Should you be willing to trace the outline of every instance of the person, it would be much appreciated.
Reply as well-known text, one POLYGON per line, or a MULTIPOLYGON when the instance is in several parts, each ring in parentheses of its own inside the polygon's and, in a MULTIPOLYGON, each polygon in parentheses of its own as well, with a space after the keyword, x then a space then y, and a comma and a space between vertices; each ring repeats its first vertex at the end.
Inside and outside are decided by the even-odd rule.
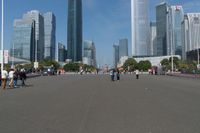
POLYGON ((15 70, 13 75, 14 83, 14 88, 18 87, 17 86, 18 75, 18 73, 19 75, 18 70, 15 70))
POLYGON ((110 71, 111 81, 114 81, 114 70, 112 70, 110 71))
POLYGON ((2 83, 2 87, 4 91, 6 88, 6 84, 7 80, 8 72, 4 69, 1 74, 3 75, 1 75, 2 83))
POLYGON ((25 86, 26 74, 24 69, 21 69, 20 74, 21 86, 24 87, 25 86))
POLYGON ((136 69, 136 79, 139 79, 139 71, 140 70, 136 69))
POLYGON ((11 68, 8 75, 10 76, 8 76, 10 81, 9 83, 9 87, 12 88, 14 87, 14 82, 13 84, 14 76, 14 70, 12 69, 11 68))
POLYGON ((116 72, 117 80, 118 82, 120 79, 120 72, 118 68, 117 70, 117 74, 116 72))

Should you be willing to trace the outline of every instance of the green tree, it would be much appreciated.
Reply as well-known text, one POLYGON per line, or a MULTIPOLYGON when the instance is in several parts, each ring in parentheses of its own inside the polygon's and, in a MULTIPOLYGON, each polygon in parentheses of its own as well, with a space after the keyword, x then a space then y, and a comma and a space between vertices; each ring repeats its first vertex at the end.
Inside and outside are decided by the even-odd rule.
POLYGON ((147 61, 140 61, 138 64, 138 69, 140 70, 147 71, 149 68, 150 70, 152 66, 150 61, 146 60, 147 61))
POLYGON ((130 58, 126 60, 123 66, 124 71, 125 70, 134 71, 134 70, 137 66, 137 62, 134 58, 130 58))
POLYGON ((64 70, 68 72, 78 72, 80 67, 80 64, 78 63, 71 63, 64 65, 64 70))

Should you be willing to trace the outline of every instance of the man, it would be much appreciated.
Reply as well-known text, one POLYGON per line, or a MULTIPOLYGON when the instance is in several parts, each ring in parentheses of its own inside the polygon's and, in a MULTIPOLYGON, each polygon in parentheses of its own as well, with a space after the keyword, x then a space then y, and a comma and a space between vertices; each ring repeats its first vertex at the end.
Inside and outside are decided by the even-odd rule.
POLYGON ((1 76, 2 80, 2 87, 4 91, 6 88, 6 84, 7 80, 8 72, 4 69, 1 74, 2 74, 2 78, 1 76))
POLYGON ((9 75, 9 81, 10 79, 9 86, 11 88, 15 87, 14 86, 13 79, 14 81, 14 70, 12 69, 10 69, 10 71, 8 75, 9 75))

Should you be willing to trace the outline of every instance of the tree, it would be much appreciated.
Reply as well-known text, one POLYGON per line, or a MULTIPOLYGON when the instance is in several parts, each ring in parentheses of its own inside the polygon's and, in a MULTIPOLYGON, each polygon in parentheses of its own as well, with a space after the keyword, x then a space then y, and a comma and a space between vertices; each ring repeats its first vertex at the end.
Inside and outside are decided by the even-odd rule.
POLYGON ((70 64, 66 64, 64 67, 64 70, 70 72, 78 72, 80 67, 80 64, 76 63, 68 63, 70 64))
POLYGON ((168 59, 164 59, 160 62, 162 66, 169 66, 170 63, 168 59))
POLYGON ((147 71, 149 68, 150 70, 152 66, 150 61, 146 60, 147 61, 140 61, 138 64, 138 69, 140 70, 147 71))
POLYGON ((132 58, 130 58, 126 60, 123 66, 123 69, 126 70, 130 71, 134 71, 135 67, 136 69, 137 64, 136 60, 132 58))
POLYGON ((39 64, 39 69, 45 68, 43 67, 46 66, 52 66, 52 64, 56 71, 60 66, 59 63, 55 61, 47 60, 42 60, 44 61, 40 61, 39 64))

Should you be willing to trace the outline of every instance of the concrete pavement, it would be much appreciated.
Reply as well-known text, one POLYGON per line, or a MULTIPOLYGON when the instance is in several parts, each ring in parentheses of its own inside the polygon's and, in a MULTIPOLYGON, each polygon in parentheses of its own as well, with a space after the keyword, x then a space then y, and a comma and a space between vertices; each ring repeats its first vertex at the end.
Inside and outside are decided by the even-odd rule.
POLYGON ((4 91, 0 90, 0 133, 200 133, 200 80, 163 76, 148 76, 150 75, 141 76, 139 80, 136 80, 134 75, 125 75, 121 77, 123 79, 119 82, 111 82, 109 75, 82 75, 64 75, 60 76, 50 76, 28 79, 27 82, 28 86, 25 88, 11 89, 4 91))

